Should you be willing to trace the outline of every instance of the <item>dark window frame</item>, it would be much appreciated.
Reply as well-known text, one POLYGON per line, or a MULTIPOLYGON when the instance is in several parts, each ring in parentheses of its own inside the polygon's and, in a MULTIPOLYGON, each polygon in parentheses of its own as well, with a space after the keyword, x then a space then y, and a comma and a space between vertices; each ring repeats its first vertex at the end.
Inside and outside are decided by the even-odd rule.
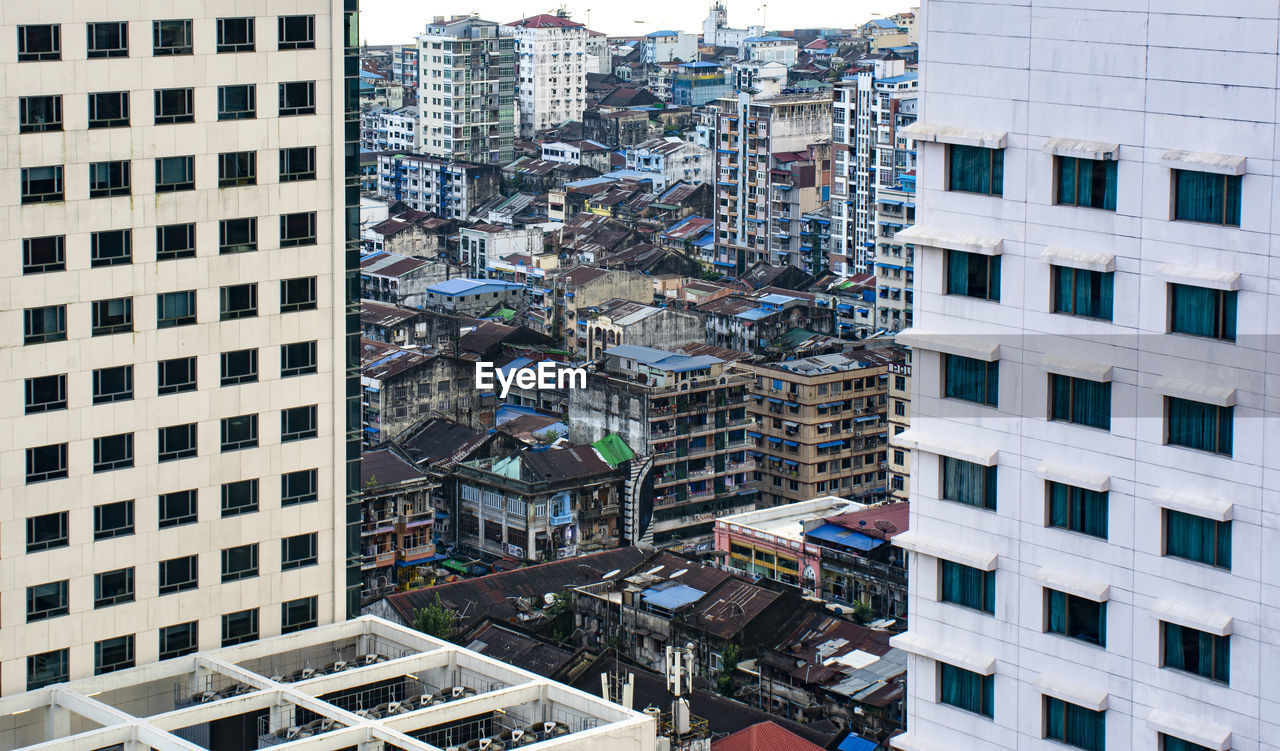
POLYGON ((1169 302, 1168 332, 1227 342, 1235 342, 1237 334, 1238 294, 1237 290, 1227 290, 1176 283, 1168 283, 1167 298, 1169 302), (1177 312, 1179 296, 1207 292, 1213 297, 1213 307, 1209 333, 1203 333, 1179 327, 1177 312))
POLYGON ((156 227, 156 260, 160 261, 196 257, 196 223, 179 223, 168 225, 161 225, 156 227), (179 242, 185 243, 179 246, 179 242))
POLYGON ((154 101, 153 125, 188 123, 194 122, 194 88, 155 89, 153 97, 154 101), (180 109, 172 105, 182 105, 180 109), (170 112, 171 107, 174 111, 170 112))
POLYGON ((279 149, 279 182, 316 180, 316 150, 314 146, 279 149), (303 169, 295 169, 299 165, 303 169))
POLYGON ((219 221, 219 254, 225 254, 258 251, 258 224, 257 217, 238 217, 240 218, 224 219, 219 221))
POLYGON ((196 390, 197 384, 196 357, 182 357, 159 361, 157 365, 158 376, 157 381, 157 395, 163 395, 179 393, 196 390), (170 382, 172 375, 182 375, 176 371, 181 367, 186 368, 188 380, 170 382), (175 373, 168 373, 171 368, 175 373))
POLYGON ((227 583, 252 578, 256 578, 259 574, 259 543, 252 543, 221 550, 221 583, 227 583), (248 561, 238 561, 233 559, 240 556, 247 556, 248 561), (243 568, 232 568, 233 565, 238 566, 243 564, 243 568))
POLYGON ((1092 159, 1059 155, 1054 155, 1053 160, 1053 196, 1055 205, 1087 208, 1115 212, 1117 195, 1113 194, 1108 205, 1105 187, 1110 173, 1110 179, 1118 193, 1117 175, 1119 163, 1114 159, 1092 159), (1092 173, 1090 180, 1088 204, 1079 202, 1080 194, 1079 182, 1080 167, 1082 162, 1089 162, 1092 173), (1072 176, 1072 196, 1065 196, 1064 176, 1069 163, 1072 176))
POLYGON ((223 615, 221 620, 222 628, 222 635, 221 646, 226 647, 257 640, 259 636, 259 608, 253 608, 223 615), (240 621, 243 621, 243 633, 233 634, 233 628, 240 628, 240 621))
POLYGON ((227 53, 250 52, 255 51, 256 28, 254 16, 244 17, 216 18, 216 53, 220 54, 227 53), (235 34, 229 42, 228 34, 235 34))
POLYGON ((41 551, 65 547, 69 546, 69 512, 63 511, 26 518, 26 541, 25 552, 29 554, 41 551), (53 525, 51 531, 47 528, 41 529, 45 525, 53 525))
POLYGON ((94 540, 98 541, 116 538, 135 534, 135 527, 134 500, 127 500, 97 505, 93 509, 94 527, 94 540), (108 514, 117 514, 121 514, 123 520, 116 526, 105 526, 115 521, 108 518, 108 514))
POLYGON ((1227 227, 1241 227, 1243 195, 1243 176, 1188 170, 1173 169, 1170 174, 1171 186, 1171 220, 1227 227), (1180 178, 1182 174, 1195 175, 1206 175, 1211 180, 1219 180, 1219 199, 1222 205, 1221 213, 1217 218, 1191 217, 1180 216, 1178 195, 1180 191, 1180 178))
POLYGON ((257 282, 244 284, 224 286, 220 288, 219 296, 220 302, 220 320, 225 321, 256 317, 258 313, 257 282), (234 299, 247 294, 248 300, 234 299), (240 307, 233 306, 241 302, 248 303, 240 307))
POLYGON ((124 57, 128 57, 129 52, 128 33, 129 25, 127 21, 108 21, 104 22, 90 22, 86 24, 87 50, 87 59, 93 59, 124 57), (114 46, 101 46, 100 41, 109 44, 114 43, 114 46), (101 31, 110 33, 97 33, 101 31))
POLYGON ((943 398, 961 400, 969 403, 998 408, 999 396, 999 360, 990 361, 947 353, 943 353, 942 372, 943 385, 942 392, 943 398), (983 372, 980 377, 982 382, 977 398, 971 398, 963 393, 957 384, 953 384, 949 375, 952 358, 980 364, 983 368, 983 372))
POLYGON ((23 238, 23 275, 46 273, 66 270, 65 234, 23 238))
POLYGON ((1232 566, 1232 520, 1218 520, 1168 508, 1161 508, 1161 536, 1163 556, 1209 566, 1230 572, 1232 566), (1197 551, 1181 550, 1178 546, 1170 544, 1172 522, 1180 520, 1187 524, 1197 524, 1205 527, 1199 535, 1202 550, 1197 551), (1203 544, 1206 540, 1210 541, 1208 545, 1203 544))
POLYGON ((280 237, 279 247, 288 247, 309 246, 317 244, 317 212, 311 211, 280 215, 279 220, 280 237))
POLYGON ((134 399, 133 365, 123 365, 99 369, 95 369, 92 373, 92 384, 93 404, 105 404, 120 401, 128 401, 134 399), (107 391, 108 387, 116 390, 107 391))
POLYGON ((317 99, 316 82, 312 80, 280 82, 278 86, 278 117, 312 115, 316 114, 317 99), (294 101, 298 96, 304 100, 300 103, 294 101))
POLYGON ((198 436, 197 423, 188 423, 158 428, 157 434, 157 444, 158 464, 198 456, 198 436))
POLYGON ((93 453, 92 472, 101 473, 134 467, 134 433, 128 432, 110 435, 97 437, 92 439, 93 453), (113 445, 118 441, 119 445, 113 445))
POLYGON ((1109 491, 1095 491, 1047 479, 1045 483, 1046 501, 1046 527, 1073 532, 1104 540, 1109 539, 1109 491), (1101 520, 1094 519, 1091 524, 1086 521, 1086 511, 1089 507, 1087 493, 1101 496, 1103 516, 1101 520), (1065 524, 1054 523, 1055 487, 1064 488, 1063 495, 1066 506, 1061 515, 1067 520, 1065 524), (1095 529, 1101 527, 1102 535, 1088 530, 1089 526, 1095 529))
POLYGON ((100 675, 136 667, 136 636, 132 634, 96 641, 94 645, 95 667, 94 675, 100 675))
POLYGON ((125 603, 134 602, 136 598, 136 578, 134 566, 94 574, 94 609, 99 609, 125 603), (107 578, 118 576, 123 580, 119 584, 109 583, 107 578))
POLYGON ((224 453, 258 447, 259 443, 259 422, 257 412, 220 419, 220 452, 224 453), (239 435, 238 431, 242 431, 245 435, 239 435))
POLYGON ((1049 372, 1048 377, 1048 420, 1056 422, 1062 422, 1111 432, 1111 381, 1099 381, 1049 372), (1078 413, 1079 401, 1084 390, 1101 386, 1104 396, 1105 408, 1097 417, 1097 421, 1091 421, 1090 416, 1082 412, 1078 413), (1064 384, 1068 403, 1064 404, 1059 403, 1059 384, 1064 384))
POLYGON ((167 56, 190 55, 194 54, 193 19, 159 19, 153 21, 153 56, 167 56), (175 27, 176 23, 182 26, 175 27), (175 35, 181 38, 173 38, 175 35))
POLYGON ((1234 406, 1222 406, 1165 395, 1164 400, 1164 441, 1165 445, 1187 448, 1221 456, 1232 457, 1234 450, 1234 406), (1174 407, 1178 402, 1201 407, 1207 411, 1214 411, 1216 426, 1212 435, 1207 436, 1207 443, 1197 444, 1182 438, 1174 429, 1172 416, 1174 407))
POLYGON ((316 45, 315 22, 315 15, 278 15, 277 32, 277 50, 304 49, 314 49, 316 45))
POLYGON ((284 571, 318 565, 318 534, 317 532, 281 538, 281 570, 284 571))
POLYGON ((281 410, 281 443, 303 440, 318 437, 318 405, 305 405, 281 410))
POLYGON ((240 152, 223 152, 218 154, 218 188, 228 187, 249 186, 257 184, 256 164, 256 151, 242 151, 240 152))
POLYGON ((199 580, 198 555, 190 555, 159 561, 158 596, 162 596, 197 589, 199 580), (188 578, 180 579, 175 577, 183 574, 188 578))
POLYGON ((47 582, 26 587, 26 600, 25 623, 33 623, 58 617, 69 615, 69 580, 59 580, 47 582))
POLYGON ((228 351, 220 353, 220 386, 230 386, 257 382, 259 373, 257 347, 239 350, 228 351))
POLYGON ((1197 676, 1225 685, 1230 685, 1230 635, 1216 635, 1192 627, 1161 620, 1160 625, 1160 667, 1197 676), (1183 666, 1170 664, 1171 651, 1175 648, 1175 636, 1182 653, 1178 660, 1183 666), (1204 658, 1199 653, 1206 650, 1206 636, 1208 643, 1208 665, 1204 665, 1204 658), (1200 656, 1193 666, 1191 658, 1200 656))
POLYGON ((91 302, 91 337, 106 336, 123 333, 134 332, 133 297, 128 297, 95 300, 91 302))
POLYGON ((92 268, 116 265, 125 265, 133 262, 132 249, 132 229, 121 229, 93 232, 90 236, 90 259, 92 268))
POLYGON ((281 603, 281 633, 286 634, 316 627, 318 623, 318 599, 315 595, 281 603), (301 609, 302 613, 294 612, 301 609))
POLYGON ((197 322, 196 301, 196 290, 179 290, 170 292, 161 293, 157 294, 157 328, 161 329, 192 325, 197 322), (186 305, 178 306, 187 309, 186 313, 179 315, 173 315, 172 304, 183 300, 186 305))
POLYGON ((158 495, 158 529, 164 529, 198 522, 198 491, 193 489, 174 491, 158 495))
POLYGON ((112 92, 92 92, 88 94, 88 129, 101 129, 130 126, 130 93, 126 91, 114 91, 112 92), (103 104, 108 101, 108 97, 115 97, 114 117, 104 117, 101 112, 103 104))
POLYGON ((315 374, 318 370, 318 341, 295 342, 281 345, 281 378, 295 377, 308 374, 315 374), (300 364, 294 364, 294 359, 299 356, 305 357, 300 364))
POLYGON ((959 296, 1000 303, 1001 268, 1001 255, 988 255, 947 249, 946 254, 946 294, 950 296, 959 296), (961 260, 965 261, 966 271, 962 280, 958 272, 961 260))
POLYGON ((115 197, 131 195, 131 182, 130 171, 131 163, 127 160, 115 160, 117 161, 95 162, 89 164, 89 198, 115 197))
POLYGON ((27 24, 17 26, 17 62, 53 61, 62 59, 61 51, 61 24, 27 24), (37 29, 43 29, 47 36, 47 45, 37 45, 44 40, 37 38, 33 40, 37 35, 32 32, 37 29))
POLYGON ((1047 587, 1043 587, 1044 607, 1043 631, 1104 648, 1106 647, 1107 615, 1107 600, 1098 601, 1047 587), (1055 601, 1059 602, 1062 609, 1062 623, 1060 627, 1055 627, 1051 614, 1055 607, 1055 601), (1078 619, 1083 619, 1088 622, 1086 626, 1081 626, 1078 619), (1090 614, 1082 612, 1091 608, 1097 612, 1090 614))
POLYGON ((991 148, 953 144, 948 144, 946 148, 946 190, 976 195, 1003 196, 1004 158, 1004 148, 991 148), (986 174, 985 178, 986 188, 971 190, 966 188, 956 187, 955 173, 958 168, 956 160, 960 155, 971 151, 982 151, 987 152, 986 174))
POLYGON ((45 165, 20 168, 21 204, 60 202, 65 201, 64 167, 60 165, 45 165), (33 173, 37 170, 41 171, 50 170, 50 177, 34 177, 33 173))
POLYGON ((34 414, 67 409, 68 403, 67 380, 67 374, 54 374, 50 375, 24 379, 24 414, 34 414))
POLYGON ((62 95, 39 95, 19 97, 19 133, 58 132, 63 131, 63 120, 62 95))
POLYGON ((256 84, 237 84, 233 85, 219 86, 217 90, 218 120, 223 121, 245 119, 256 119, 256 84), (240 109, 233 109, 230 105, 238 103, 232 101, 232 94, 236 95, 236 99, 243 98, 245 107, 240 109))
POLYGON ((175 192, 195 190, 194 155, 162 157, 155 159, 155 193, 175 192), (181 180, 174 182, 163 182, 165 172, 169 171, 170 166, 181 161, 181 180))
POLYGON ((284 507, 318 501, 318 470, 314 468, 285 473, 281 474, 281 506, 284 507))
POLYGON ((32 691, 53 684, 69 681, 69 648, 64 648, 27 656, 27 690, 32 691), (49 661, 53 663, 52 669, 44 670, 40 668, 44 661, 49 661))
POLYGON ((199 621, 192 621, 160 628, 158 634, 159 643, 158 660, 171 659, 196 652, 199 646, 198 627, 199 621), (177 641, 181 635, 181 642, 177 641))
POLYGON ((25 484, 30 484, 68 477, 68 443, 57 443, 26 448, 26 465, 25 484), (48 468, 37 469, 45 464, 49 464, 48 468))
POLYGON ((318 308, 318 284, 317 277, 312 276, 286 279, 280 280, 280 313, 314 310, 318 308), (303 296, 299 299, 294 299, 299 293, 299 287, 303 296))
POLYGON ((223 483, 221 487, 221 501, 220 506, 222 518, 258 512, 260 503, 259 480, 255 478, 227 483, 223 483), (242 488, 248 498, 247 502, 232 505, 232 494, 240 493, 242 488))

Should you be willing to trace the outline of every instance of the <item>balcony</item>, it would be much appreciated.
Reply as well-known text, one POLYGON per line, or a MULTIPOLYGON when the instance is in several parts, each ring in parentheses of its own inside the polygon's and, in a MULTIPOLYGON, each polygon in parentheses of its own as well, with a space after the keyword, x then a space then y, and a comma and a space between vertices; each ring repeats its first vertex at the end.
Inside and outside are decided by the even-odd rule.
POLYGON ((549 525, 554 526, 559 526, 571 524, 574 522, 574 514, 571 512, 563 514, 553 514, 549 516, 548 521, 549 525))
POLYGON ((399 559, 402 561, 414 561, 430 557, 435 554, 435 547, 432 543, 418 546, 402 548, 399 552, 399 559))

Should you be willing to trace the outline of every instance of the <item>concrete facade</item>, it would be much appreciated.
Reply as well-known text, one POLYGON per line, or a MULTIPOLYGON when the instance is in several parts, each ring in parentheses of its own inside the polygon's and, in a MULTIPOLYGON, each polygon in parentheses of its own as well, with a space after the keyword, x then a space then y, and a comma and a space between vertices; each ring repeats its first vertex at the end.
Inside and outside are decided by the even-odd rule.
POLYGON ((442 159, 506 165, 514 156, 515 102, 515 42, 508 27, 473 17, 460 17, 447 21, 441 18, 427 26, 424 34, 418 38, 419 85, 418 96, 418 144, 422 152, 442 159))

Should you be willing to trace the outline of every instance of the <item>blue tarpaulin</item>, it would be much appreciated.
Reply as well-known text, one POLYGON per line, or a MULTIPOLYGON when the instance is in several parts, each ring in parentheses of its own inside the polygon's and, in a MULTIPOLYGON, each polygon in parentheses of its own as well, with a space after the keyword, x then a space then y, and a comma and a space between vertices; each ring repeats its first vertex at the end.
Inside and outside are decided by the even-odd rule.
POLYGON ((876 742, 865 739, 856 734, 850 733, 837 747, 837 751, 873 751, 879 746, 876 742))
POLYGON ((872 550, 882 544, 882 540, 875 539, 861 533, 830 523, 827 523, 805 534, 808 537, 812 537, 822 541, 835 543, 852 549, 866 551, 872 550))
POLYGON ((696 602, 708 593, 682 584, 678 584, 661 589, 655 588, 646 589, 642 594, 642 599, 650 605, 668 610, 674 610, 686 605, 696 602))

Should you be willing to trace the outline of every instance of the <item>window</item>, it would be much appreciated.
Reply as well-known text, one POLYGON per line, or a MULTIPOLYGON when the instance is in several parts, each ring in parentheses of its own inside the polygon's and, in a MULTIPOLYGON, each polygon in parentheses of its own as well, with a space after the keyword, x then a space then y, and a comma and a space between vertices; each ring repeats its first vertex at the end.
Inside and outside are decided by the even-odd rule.
POLYGON ((317 597, 313 596, 283 603, 281 611, 281 633, 286 634, 318 626, 317 611, 317 597))
POLYGON ((281 478, 281 507, 289 506, 318 500, 318 469, 309 469, 283 474, 281 478))
POLYGON ((280 247, 289 247, 307 245, 315 245, 317 241, 315 212, 303 212, 299 213, 280 215, 280 247))
POLYGON ((944 354, 945 362, 943 396, 949 398, 954 398, 991 406, 998 406, 998 361, 989 362, 950 354, 944 354))
POLYGON ((940 560, 941 601, 960 605, 990 614, 994 614, 995 584, 995 572, 982 570, 945 560, 940 560))
POLYGON ((90 233, 90 252, 91 267, 98 267, 132 263, 131 230, 125 229, 90 233))
POLYGON ((302 277, 284 280, 280 282, 280 313, 315 309, 317 305, 316 294, 316 277, 302 277))
POLYGON ((123 433, 93 439, 93 471, 96 473, 131 467, 134 465, 133 450, 133 433, 123 433))
POLYGON ((176 19, 174 20, 158 20, 153 22, 153 55, 157 56, 166 55, 193 55, 192 19, 176 19))
POLYGON ((68 511, 26 518, 26 552, 30 553, 67 546, 69 542, 68 531, 68 511))
POLYGON ((130 123, 129 104, 129 92, 125 91, 118 92, 104 92, 88 94, 88 104, 89 116, 88 127, 92 129, 122 127, 129 127, 130 123))
POLYGON ((25 414, 32 414, 50 411, 62 410, 67 408, 67 390, 65 373, 56 375, 25 379, 25 414))
POLYGON ((162 529, 196 522, 198 516, 197 491, 193 489, 159 495, 158 528, 162 529))
POLYGON ((219 187, 243 186, 256 184, 256 152, 247 151, 245 152, 236 152, 220 153, 218 158, 219 178, 219 187))
POLYGON ((1236 338, 1236 309, 1237 291, 1211 289, 1179 284, 1170 284, 1169 298, 1170 302, 1170 331, 1234 342, 1236 338))
POLYGON ((95 506, 94 511, 94 537, 95 541, 134 534, 134 500, 123 501, 95 506))
POLYGON ((1054 265, 1052 269, 1053 288, 1052 293, 1053 312, 1112 321, 1113 295, 1113 273, 1093 271, 1054 265))
POLYGON ((281 378, 310 374, 317 372, 316 348, 318 344, 314 341, 309 341, 281 345, 281 378))
POLYGON ((198 621, 193 621, 159 629, 159 660, 170 659, 195 652, 198 648, 198 621))
POLYGON ((93 301, 91 305, 92 321, 91 336, 102 336, 133 331, 132 306, 132 299, 127 297, 93 301))
POLYGON ((159 562, 159 595, 163 595, 196 589, 198 585, 198 577, 197 556, 193 555, 159 562))
POLYGON ((305 406, 281 410, 281 443, 317 437, 317 405, 305 406))
POLYGON ((68 602, 68 580, 64 580, 27 587, 27 599, 26 622, 29 623, 65 615, 69 613, 68 602))
POLYGON ((228 517, 246 513, 256 512, 258 508, 258 479, 253 479, 223 484, 221 488, 221 517, 228 517))
POLYGON ((190 223, 158 226, 156 230, 156 261, 190 258, 195 256, 195 223, 190 223))
POLYGON ((131 634, 95 642, 94 648, 95 656, 95 675, 99 675, 133 667, 135 666, 135 636, 131 634))
POLYGON ((1106 647, 1106 603, 1093 600, 1046 588, 1045 593, 1045 631, 1066 636, 1100 646, 1106 647))
POLYGON ((92 374, 93 404, 100 404, 131 400, 133 399, 133 365, 126 365, 94 370, 92 374))
POLYGON ((257 221, 256 217, 243 218, 224 220, 219 221, 219 254, 226 254, 257 251, 257 221))
POLYGON ((258 545, 256 543, 221 550, 222 570, 221 582, 225 583, 258 576, 258 545))
POLYGON ((995 510, 997 506, 997 467, 982 465, 946 456, 942 457, 942 498, 976 507, 995 510))
POLYGON ((155 164, 156 182, 155 189, 156 193, 191 190, 195 189, 194 172, 194 156, 179 156, 173 157, 157 158, 155 164))
POLYGON ((50 202, 58 202, 64 200, 63 167, 59 165, 51 166, 24 168, 20 170, 21 188, 21 200, 23 204, 50 202))
POLYGON ((283 82, 279 84, 279 108, 278 115, 282 117, 287 116, 311 114, 315 114, 315 81, 298 81, 296 82, 283 82))
POLYGON ((1108 539, 1108 493, 1089 490, 1052 481, 1047 481, 1048 509, 1048 526, 1082 533, 1103 539, 1108 539))
POLYGON ((1230 456, 1233 450, 1233 407, 1226 407, 1166 396, 1165 401, 1166 423, 1166 443, 1230 456))
POLYGON ((1162 733, 1159 733, 1159 751, 1212 751, 1207 747, 1162 733))
POLYGON ((59 131, 63 130, 62 113, 62 97, 59 95, 19 97, 19 133, 59 131))
POLYGON ((228 53, 252 51, 255 49, 255 29, 254 18, 250 17, 217 19, 217 53, 228 53))
POLYGON ((293 148, 281 149, 279 153, 279 162, 280 182, 311 180, 316 179, 316 151, 314 147, 297 147, 293 148))
POLYGON ((190 290, 159 294, 157 298, 157 327, 161 329, 165 328, 196 324, 196 291, 190 290))
POLYGON ((315 45, 315 23, 313 15, 278 16, 278 41, 277 48, 281 50, 292 49, 313 49, 315 45))
POLYGON ((1240 226, 1242 176, 1183 170, 1173 170, 1174 209, 1173 218, 1177 220, 1209 223, 1230 226, 1240 226))
POLYGON ((154 121, 156 125, 194 122, 194 90, 190 88, 159 89, 154 92, 155 109, 154 114, 154 121))
POLYGON ((197 423, 191 423, 160 428, 158 432, 158 462, 172 461, 197 456, 197 423))
POLYGON ((1001 256, 990 256, 953 250, 948 250, 946 254, 947 262, 947 294, 967 296, 994 301, 1000 301, 1000 280, 1001 256))
POLYGON ((256 348, 221 353, 221 386, 226 386, 258 381, 258 352, 256 348))
POLYGON ((1163 519, 1164 555, 1171 556, 1231 570, 1231 521, 1219 521, 1171 509, 1163 509, 1163 519))
POLYGON ((1044 737, 1062 742, 1067 745, 1091 751, 1105 751, 1105 711, 1095 711, 1056 698, 1044 696, 1044 737))
POLYGON ((23 239, 23 274, 34 274, 65 270, 65 235, 55 235, 23 239))
POLYGON ((60 443, 30 448, 26 449, 26 483, 31 484, 53 479, 65 478, 68 474, 67 455, 67 443, 60 443))
POLYGON ((1229 683, 1229 637, 1211 634, 1188 627, 1161 621, 1162 659, 1161 666, 1188 672, 1223 683, 1229 683))
POLYGON ((999 196, 1003 194, 1003 149, 993 149, 971 146, 951 145, 947 147, 949 164, 948 179, 948 190, 986 194, 999 196))
POLYGON ((130 195, 130 163, 126 161, 93 162, 89 166, 89 197, 94 198, 130 195))
POLYGON ((158 375, 157 394, 161 395, 185 392, 195 390, 197 386, 196 377, 196 357, 188 357, 162 361, 158 362, 158 375))
POLYGON ((1117 162, 1113 160, 1100 160, 1055 156, 1054 165, 1056 176, 1056 204, 1076 206, 1116 211, 1116 198, 1117 162))
POLYGON ((226 647, 258 639, 258 610, 254 608, 222 616, 222 637, 221 646, 226 647))
POLYGON ((217 90, 218 108, 218 120, 252 119, 256 117, 256 85, 252 84, 220 86, 217 90))
POLYGON ((984 675, 950 665, 939 661, 939 702, 991 718, 994 716, 994 675, 984 675))
POLYGON ((128 23, 123 21, 115 22, 99 22, 87 24, 87 58, 128 57, 128 23))
POLYGON ((311 533, 281 539, 281 570, 288 570, 317 564, 317 533, 311 533))
POLYGON ((56 24, 26 25, 17 27, 18 43, 18 62, 57 60, 61 60, 60 25, 56 24))
POLYGON ((220 291, 220 320, 230 320, 257 316, 257 287, 255 283, 222 287, 220 291))
POLYGON ((1091 380, 1049 373, 1049 420, 1064 421, 1105 430, 1110 430, 1111 383, 1091 380))
POLYGON ((56 683, 69 681, 69 651, 66 647, 58 650, 27 656, 27 691, 35 690, 56 683))
POLYGON ((134 579, 134 568, 124 568, 94 575, 94 609, 101 608, 123 603, 133 602, 135 598, 134 579))
POLYGON ((258 414, 249 414, 227 418, 222 418, 221 423, 221 451, 226 452, 254 447, 258 447, 258 414))

